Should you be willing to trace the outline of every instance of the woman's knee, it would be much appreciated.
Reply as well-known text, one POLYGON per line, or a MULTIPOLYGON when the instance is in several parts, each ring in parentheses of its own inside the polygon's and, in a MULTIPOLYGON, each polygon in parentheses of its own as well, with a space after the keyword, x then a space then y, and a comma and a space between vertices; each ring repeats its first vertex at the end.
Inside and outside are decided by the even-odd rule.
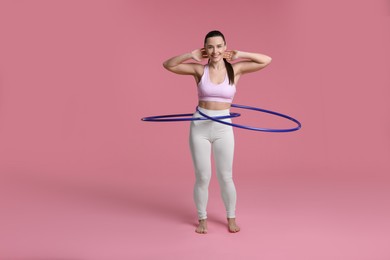
POLYGON ((200 185, 207 185, 208 187, 209 182, 210 184, 211 176, 211 172, 207 171, 197 171, 196 176, 196 182, 200 185))
POLYGON ((227 170, 223 171, 219 171, 217 174, 219 182, 224 183, 226 184, 231 183, 233 182, 232 171, 230 170, 227 170))

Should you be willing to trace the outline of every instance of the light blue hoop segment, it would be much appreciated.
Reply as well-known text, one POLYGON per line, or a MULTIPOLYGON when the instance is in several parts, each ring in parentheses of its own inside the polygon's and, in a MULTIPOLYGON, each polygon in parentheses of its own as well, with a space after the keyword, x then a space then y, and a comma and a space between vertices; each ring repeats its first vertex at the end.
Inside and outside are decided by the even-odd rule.
MULTIPOLYGON (((142 121, 157 122, 163 122, 182 121, 189 121, 204 120, 208 120, 211 118, 209 117, 189 117, 194 115, 190 113, 188 114, 179 114, 165 115, 155 116, 145 117, 141 119, 142 121), (185 118, 172 118, 175 117, 184 117, 189 116, 185 118)), ((224 119, 229 118, 238 117, 242 114, 236 113, 230 113, 230 115, 212 117, 212 121, 214 119, 218 120, 219 119, 224 119)))
POLYGON ((209 116, 199 111, 198 107, 196 107, 196 109, 199 113, 201 115, 206 118, 217 122, 220 123, 232 126, 244 129, 257 131, 272 132, 290 132, 298 130, 301 128, 301 123, 297 120, 289 116, 276 112, 259 108, 247 106, 243 105, 231 104, 231 107, 241 108, 243 109, 254 110, 260 112, 271 114, 288 119, 296 123, 298 127, 286 129, 280 129, 260 128, 230 123, 219 120, 209 116))

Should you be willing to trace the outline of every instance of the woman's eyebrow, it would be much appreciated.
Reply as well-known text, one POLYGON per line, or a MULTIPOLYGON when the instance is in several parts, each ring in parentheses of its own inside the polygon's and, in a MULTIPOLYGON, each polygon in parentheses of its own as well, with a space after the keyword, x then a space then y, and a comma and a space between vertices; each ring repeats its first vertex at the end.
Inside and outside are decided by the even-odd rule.
MULTIPOLYGON (((209 45, 205 45, 208 47, 212 47, 215 45, 207 44, 209 45)), ((224 44, 216 44, 215 46, 222 46, 224 44)))

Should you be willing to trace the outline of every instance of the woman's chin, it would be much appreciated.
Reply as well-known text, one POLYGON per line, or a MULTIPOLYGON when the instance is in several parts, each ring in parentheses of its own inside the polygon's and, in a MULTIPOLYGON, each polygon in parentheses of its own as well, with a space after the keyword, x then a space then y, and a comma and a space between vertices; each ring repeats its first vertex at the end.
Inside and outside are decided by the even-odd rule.
POLYGON ((211 57, 210 60, 214 62, 218 62, 218 61, 222 60, 222 57, 220 56, 216 57, 211 57))

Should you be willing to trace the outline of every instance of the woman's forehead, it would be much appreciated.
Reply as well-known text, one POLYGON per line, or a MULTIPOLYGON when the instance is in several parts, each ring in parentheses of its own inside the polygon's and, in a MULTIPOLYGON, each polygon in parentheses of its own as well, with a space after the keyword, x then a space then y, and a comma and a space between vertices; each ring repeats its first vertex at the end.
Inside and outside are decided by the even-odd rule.
POLYGON ((222 37, 220 36, 214 36, 216 37, 211 37, 207 38, 206 43, 206 45, 215 45, 224 44, 224 41, 222 37))

